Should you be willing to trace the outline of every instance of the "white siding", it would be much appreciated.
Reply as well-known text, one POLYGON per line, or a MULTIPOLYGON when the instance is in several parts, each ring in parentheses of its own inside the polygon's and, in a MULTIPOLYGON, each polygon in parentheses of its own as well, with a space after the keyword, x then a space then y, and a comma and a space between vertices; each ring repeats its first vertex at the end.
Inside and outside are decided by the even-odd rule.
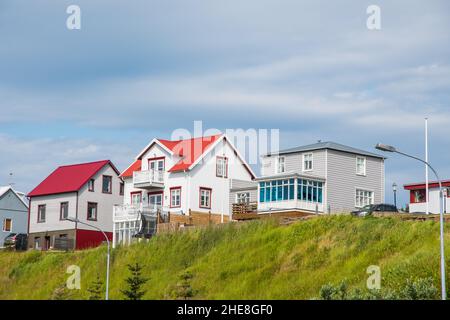
MULTIPOLYGON (((75 225, 73 222, 60 220, 60 204, 63 202, 69 202, 69 211, 68 215, 72 217, 78 217, 82 221, 94 225, 107 232, 112 232, 112 217, 114 205, 123 203, 123 197, 119 195, 121 181, 116 172, 110 166, 106 166, 94 176, 95 182, 94 192, 89 192, 87 184, 81 188, 78 194, 78 200, 76 192, 38 197, 33 197, 31 201, 30 214, 30 233, 64 230, 74 229, 75 225), (87 221, 87 202, 94 202, 98 203, 97 221, 87 221), (102 175, 109 175, 113 177, 112 184, 112 194, 102 194, 102 175), (46 205, 46 217, 45 222, 39 223, 37 221, 38 205, 46 205)), ((78 224, 78 229, 91 230, 96 230, 82 224, 78 224)))

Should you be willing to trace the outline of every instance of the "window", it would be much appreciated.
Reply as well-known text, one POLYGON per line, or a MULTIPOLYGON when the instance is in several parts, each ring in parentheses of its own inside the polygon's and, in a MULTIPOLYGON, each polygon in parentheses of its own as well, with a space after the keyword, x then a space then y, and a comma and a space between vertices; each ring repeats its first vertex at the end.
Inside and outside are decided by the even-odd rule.
POLYGON ((68 218, 69 204, 68 202, 62 202, 60 205, 60 220, 64 220, 68 218))
POLYGON ((374 204, 374 193, 371 191, 370 191, 358 189, 356 191, 356 198, 355 205, 360 208, 365 206, 368 205, 374 204))
POLYGON ((289 200, 294 200, 294 189, 295 179, 286 179, 282 180, 275 180, 264 182, 260 182, 260 202, 271 202, 289 200))
POLYGON ((87 213, 87 220, 96 221, 97 219, 97 214, 98 204, 96 203, 88 202, 87 213))
POLYGON ((308 202, 319 203, 323 203, 323 182, 303 179, 298 179, 297 188, 297 199, 303 201, 308 202))
POLYGON ((160 171, 164 171, 165 163, 165 159, 164 157, 162 158, 152 158, 148 160, 149 168, 149 170, 160 171))
POLYGON ((248 192, 243 192, 241 193, 237 193, 236 196, 236 203, 241 204, 249 204, 250 202, 250 193, 248 192))
POLYGON ((180 207, 181 205, 181 187, 174 187, 170 189, 170 206, 171 208, 180 207))
POLYGON ((12 219, 8 218, 5 218, 3 222, 3 231, 6 232, 11 232, 12 228, 12 219))
POLYGON ((119 191, 120 189, 119 194, 121 196, 125 195, 124 194, 124 183, 122 183, 124 182, 120 183, 119 191))
POLYGON ((216 176, 218 177, 222 177, 227 178, 228 174, 228 158, 219 156, 216 159, 216 176))
POLYGON ((112 176, 108 176, 104 175, 103 177, 102 190, 103 193, 111 194, 112 192, 112 176))
POLYGON ((277 173, 284 173, 285 171, 285 157, 278 157, 277 164, 277 173))
POLYGON ((208 188, 204 188, 200 187, 199 203, 199 207, 201 208, 205 208, 210 209, 211 207, 211 197, 212 189, 208 188))
POLYGON ((38 208, 38 223, 40 223, 45 222, 46 216, 46 205, 39 205, 38 208))
POLYGON ((95 190, 95 181, 94 179, 90 179, 88 183, 88 191, 90 192, 94 192, 95 190))
POLYGON ((308 153, 303 155, 303 171, 312 171, 313 169, 313 155, 312 153, 308 153))
POLYGON ((131 205, 136 207, 140 206, 142 199, 142 193, 140 192, 135 192, 131 193, 131 205))
POLYGON ((365 176, 366 174, 366 158, 362 157, 357 157, 356 160, 356 171, 357 175, 360 175, 365 176))
POLYGON ((421 203, 426 202, 426 189, 421 189, 419 190, 415 190, 411 191, 411 203, 421 203))

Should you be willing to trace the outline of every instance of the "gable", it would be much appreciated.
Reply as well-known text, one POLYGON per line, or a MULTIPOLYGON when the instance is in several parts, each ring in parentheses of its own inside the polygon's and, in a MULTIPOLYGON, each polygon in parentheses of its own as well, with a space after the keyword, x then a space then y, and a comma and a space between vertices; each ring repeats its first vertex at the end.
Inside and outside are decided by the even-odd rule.
POLYGON ((29 197, 41 196, 73 192, 79 191, 94 175, 107 165, 110 165, 119 176, 119 172, 109 160, 101 161, 81 164, 64 166, 60 167, 55 170, 34 189, 29 193, 29 197))

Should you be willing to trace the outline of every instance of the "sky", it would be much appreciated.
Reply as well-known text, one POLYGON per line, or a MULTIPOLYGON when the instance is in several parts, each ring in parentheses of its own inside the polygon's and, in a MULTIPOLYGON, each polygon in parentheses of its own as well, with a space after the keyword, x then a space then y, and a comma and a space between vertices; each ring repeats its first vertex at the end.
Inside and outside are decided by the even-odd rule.
MULTIPOLYGON (((135 0, 131 1, 89 0, 56 1, 52 0, 1 0, 0 6, 0 186, 13 182, 16 188, 27 193, 59 165, 106 159, 111 159, 121 171, 125 169, 144 146, 154 137, 169 138, 175 128, 193 129, 193 122, 201 119, 204 128, 231 129, 280 129, 280 148, 287 148, 321 141, 333 141, 373 152, 376 142, 391 143, 407 153, 424 156, 424 117, 430 117, 430 160, 444 178, 450 178, 450 114, 450 2, 445 0, 419 1, 344 0, 340 1, 260 0, 235 1, 187 0, 135 0), (81 30, 70 30, 66 27, 67 7, 76 3, 81 9, 81 30), (381 8, 381 30, 368 30, 366 8, 373 3, 381 8)), ((392 202, 392 183, 402 184, 423 181, 425 169, 419 163, 390 154, 386 164, 386 202, 392 202)), ((408 201, 407 192, 400 189, 400 205, 408 201)))

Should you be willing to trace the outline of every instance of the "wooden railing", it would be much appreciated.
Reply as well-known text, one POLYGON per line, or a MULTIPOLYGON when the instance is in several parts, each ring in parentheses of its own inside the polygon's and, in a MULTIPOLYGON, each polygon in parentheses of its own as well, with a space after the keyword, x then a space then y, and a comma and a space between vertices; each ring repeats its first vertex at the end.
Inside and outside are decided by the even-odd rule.
POLYGON ((256 202, 254 203, 234 203, 232 206, 232 213, 233 215, 238 214, 243 214, 252 213, 257 211, 257 204, 256 202))

